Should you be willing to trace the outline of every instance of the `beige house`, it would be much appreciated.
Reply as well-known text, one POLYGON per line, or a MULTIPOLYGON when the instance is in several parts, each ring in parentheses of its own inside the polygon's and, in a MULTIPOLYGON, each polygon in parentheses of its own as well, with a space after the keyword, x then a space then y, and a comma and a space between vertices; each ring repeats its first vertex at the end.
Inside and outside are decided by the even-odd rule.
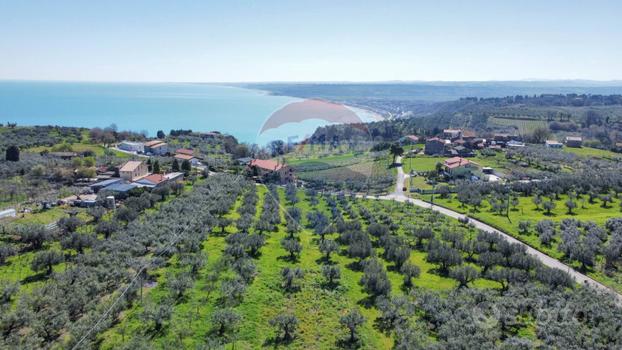
POLYGON ((146 176, 148 173, 148 167, 144 162, 140 161, 128 161, 121 167, 119 171, 120 177, 130 182, 134 181, 139 178, 146 176))
POLYGON ((252 172, 254 176, 267 177, 265 176, 276 175, 279 181, 285 182, 294 181, 294 176, 293 169, 284 164, 277 162, 279 161, 272 160, 252 159, 248 165, 252 172))

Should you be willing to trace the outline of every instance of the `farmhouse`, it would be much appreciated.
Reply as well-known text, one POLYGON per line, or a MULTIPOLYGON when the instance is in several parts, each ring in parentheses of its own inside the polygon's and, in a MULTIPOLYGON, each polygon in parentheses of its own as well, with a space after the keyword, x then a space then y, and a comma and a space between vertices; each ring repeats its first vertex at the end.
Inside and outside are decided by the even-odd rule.
POLYGON ((144 145, 144 151, 145 153, 149 153, 155 155, 163 155, 167 153, 168 151, 168 145, 164 142, 160 140, 151 140, 153 141, 146 142, 144 145))
POLYGON ((567 147, 577 148, 581 148, 582 146, 582 137, 578 136, 567 136, 565 140, 565 143, 567 147))
POLYGON ((175 173, 163 174, 151 174, 141 178, 134 182, 133 184, 139 187, 156 188, 168 183, 183 180, 183 173, 179 172, 173 172, 175 173))
POLYGON ((264 177, 269 176, 276 176, 279 181, 293 181, 293 169, 284 164, 280 163, 274 160, 252 159, 248 165, 254 176, 264 177))
POLYGON ((425 155, 440 155, 444 154, 446 141, 442 139, 438 138, 435 138, 437 137, 426 140, 424 151, 425 155))
POLYGON ((456 129, 444 129, 443 132, 443 137, 448 139, 453 140, 461 138, 462 134, 462 130, 456 129))
POLYGON ((178 154, 182 154, 187 155, 194 156, 194 150, 190 149, 182 148, 180 148, 174 151, 176 152, 174 153, 178 154))
POLYGON ((463 177, 468 177, 471 173, 474 163, 464 158, 460 157, 452 157, 444 161, 443 166, 444 170, 454 178, 463 177))
POLYGON ((177 154, 175 154, 174 158, 180 161, 182 161, 186 160, 190 162, 192 166, 196 166, 200 164, 199 160, 195 157, 191 155, 179 153, 177 154))
POLYGON ((128 181, 132 182, 139 178, 146 176, 148 173, 148 167, 144 162, 140 161, 128 161, 120 168, 119 173, 121 178, 128 181))
POLYGON ((457 168, 470 166, 471 162, 467 159, 460 157, 451 157, 453 158, 446 159, 443 164, 446 169, 450 172, 457 168))
POLYGON ((120 143, 119 142, 118 148, 125 151, 139 153, 144 153, 144 147, 143 143, 139 142, 124 141, 120 143))
POLYGON ((557 141, 553 140, 548 140, 545 142, 545 146, 548 148, 559 149, 563 148, 563 144, 557 141))

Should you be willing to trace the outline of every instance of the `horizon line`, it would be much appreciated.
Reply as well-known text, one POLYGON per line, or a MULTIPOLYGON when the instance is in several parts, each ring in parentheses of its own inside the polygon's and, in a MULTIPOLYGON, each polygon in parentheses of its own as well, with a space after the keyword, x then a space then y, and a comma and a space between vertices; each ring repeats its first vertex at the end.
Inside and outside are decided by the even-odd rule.
POLYGON ((409 84, 418 83, 422 84, 455 83, 556 83, 569 83, 573 82, 606 84, 607 83, 622 84, 622 79, 599 80, 597 79, 578 79, 572 78, 554 79, 538 78, 516 79, 494 80, 411 80, 407 79, 403 80, 278 80, 222 81, 199 81, 135 80, 97 80, 75 79, 28 79, 0 78, 0 82, 43 82, 66 83, 108 83, 161 84, 165 83, 172 84, 229 84, 233 85, 240 84, 409 84))

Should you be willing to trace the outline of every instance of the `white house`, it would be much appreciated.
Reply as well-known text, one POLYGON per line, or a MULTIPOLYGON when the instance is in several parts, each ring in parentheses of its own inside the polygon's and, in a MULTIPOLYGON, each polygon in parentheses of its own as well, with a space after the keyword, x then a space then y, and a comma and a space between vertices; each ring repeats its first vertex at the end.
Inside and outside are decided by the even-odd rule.
POLYGON ((547 140, 545 143, 546 147, 549 148, 559 149, 563 148, 563 144, 557 141, 553 140, 547 140))
POLYGON ((142 153, 144 153, 144 147, 143 143, 139 142, 123 141, 118 146, 119 149, 131 152, 142 153))

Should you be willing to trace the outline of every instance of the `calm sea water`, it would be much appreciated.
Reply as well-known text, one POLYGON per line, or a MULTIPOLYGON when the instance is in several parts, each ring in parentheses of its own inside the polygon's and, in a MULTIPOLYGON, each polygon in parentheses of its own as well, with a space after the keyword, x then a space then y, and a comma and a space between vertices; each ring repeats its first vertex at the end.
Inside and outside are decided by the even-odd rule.
POLYGON ((105 127, 115 123, 119 130, 146 131, 153 137, 158 130, 189 129, 197 131, 210 131, 215 130, 228 133, 245 142, 264 144, 273 139, 301 139, 312 133, 315 128, 327 123, 319 120, 311 120, 291 125, 287 124, 277 130, 258 135, 260 128, 273 112, 287 104, 299 100, 295 98, 269 95, 261 91, 215 85, 184 83, 90 83, 68 82, 28 82, 0 81, 0 123, 16 122, 20 125, 50 125, 96 127, 105 127))

